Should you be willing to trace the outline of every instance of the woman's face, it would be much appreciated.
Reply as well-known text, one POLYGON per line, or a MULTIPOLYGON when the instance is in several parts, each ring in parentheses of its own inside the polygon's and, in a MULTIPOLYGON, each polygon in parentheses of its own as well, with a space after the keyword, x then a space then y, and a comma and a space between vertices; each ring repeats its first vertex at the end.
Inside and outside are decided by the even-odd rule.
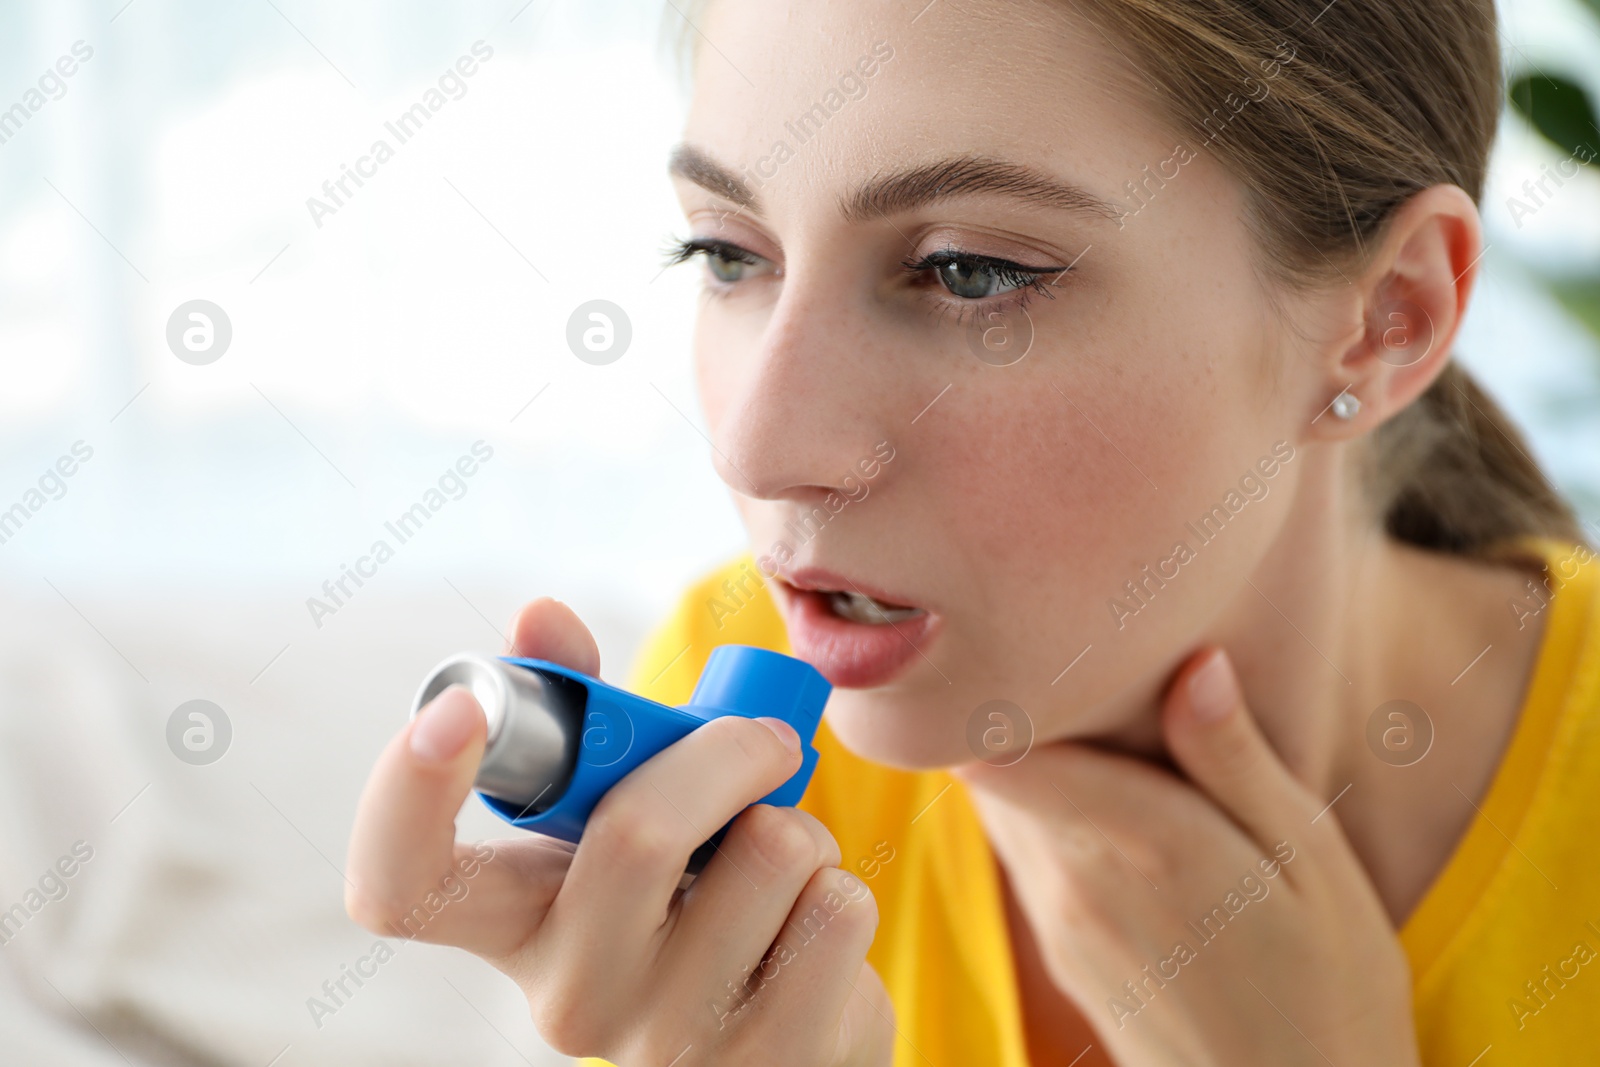
MULTIPOLYGON (((694 351, 718 472, 731 488, 797 652, 836 683, 828 717, 840 739, 863 756, 908 767, 960 763, 1008 742, 995 727, 1045 740, 1108 728, 1114 710, 1149 692, 1219 621, 1285 528, 1305 459, 1294 452, 1310 419, 1330 397, 1316 361, 1272 313, 1244 219, 1242 189, 1197 138, 1165 130, 1137 75, 1099 33, 1059 4, 905 0, 773 0, 715 4, 700 17, 694 99, 674 177, 707 277, 694 351), (868 593, 917 611, 883 613, 826 593, 868 593)), ((1241 76, 1233 105, 1264 83, 1241 76)), ((1219 93, 1219 121, 1234 115, 1219 93)))

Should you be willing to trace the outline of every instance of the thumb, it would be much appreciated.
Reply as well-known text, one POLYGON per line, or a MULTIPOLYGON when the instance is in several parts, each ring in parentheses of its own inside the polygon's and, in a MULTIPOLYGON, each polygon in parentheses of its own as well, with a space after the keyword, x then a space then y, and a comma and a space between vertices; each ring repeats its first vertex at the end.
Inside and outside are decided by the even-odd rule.
POLYGON ((1245 701, 1230 659, 1221 648, 1213 648, 1194 657, 1181 669, 1169 691, 1163 715, 1163 727, 1169 751, 1184 773, 1263 847, 1270 848, 1292 835, 1301 837, 1315 811, 1311 795, 1292 775, 1259 728, 1245 701))
POLYGON ((402 914, 429 892, 455 860, 455 820, 473 785, 487 730, 484 714, 468 689, 450 685, 389 742, 370 775, 359 802, 347 856, 346 907, 351 916, 375 932, 384 928, 391 912, 402 914))

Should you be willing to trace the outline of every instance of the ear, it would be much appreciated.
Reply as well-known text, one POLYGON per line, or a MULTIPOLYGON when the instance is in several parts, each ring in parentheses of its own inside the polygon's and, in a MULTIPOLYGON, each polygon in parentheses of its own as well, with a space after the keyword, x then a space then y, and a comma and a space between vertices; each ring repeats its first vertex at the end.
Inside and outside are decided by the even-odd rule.
POLYGON ((1480 217, 1472 199, 1456 185, 1434 185, 1411 196, 1393 215, 1356 286, 1360 324, 1351 328, 1357 339, 1328 350, 1324 399, 1311 427, 1314 438, 1328 441, 1353 439, 1373 430, 1422 394, 1444 369, 1468 303, 1483 250, 1480 217), (1343 392, 1359 401, 1359 409, 1350 419, 1336 416, 1332 402, 1343 392))

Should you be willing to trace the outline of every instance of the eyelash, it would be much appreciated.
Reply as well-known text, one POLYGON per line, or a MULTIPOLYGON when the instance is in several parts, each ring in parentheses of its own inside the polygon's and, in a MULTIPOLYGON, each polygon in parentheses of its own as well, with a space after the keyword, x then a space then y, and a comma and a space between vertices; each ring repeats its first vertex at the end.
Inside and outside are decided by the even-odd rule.
POLYGON ((697 238, 683 239, 673 238, 664 251, 666 267, 678 265, 698 256, 716 256, 725 260, 753 265, 760 263, 762 258, 730 242, 714 238, 697 238))
MULTIPOLYGON (((900 265, 907 276, 913 278, 944 267, 953 266, 983 267, 989 269, 1001 283, 1010 287, 1006 292, 985 298, 961 298, 946 290, 943 298, 936 297, 942 313, 953 309, 959 321, 1005 301, 1022 308, 1036 295, 1055 298, 1051 291, 1074 266, 1035 268, 997 257, 963 252, 950 246, 916 260, 906 259, 900 265)), ((665 267, 674 266, 700 256, 721 258, 727 261, 756 265, 765 259, 731 242, 713 238, 673 238, 665 250, 665 267)), ((711 290, 720 293, 731 283, 723 283, 723 288, 711 290)))
POLYGON ((965 324, 974 316, 1003 304, 1009 304, 1016 309, 1024 307, 1038 294, 1054 300, 1053 289, 1072 268, 1071 263, 1065 267, 1035 268, 997 257, 965 252, 948 246, 916 260, 905 259, 901 265, 907 275, 913 277, 948 266, 984 267, 990 270, 1001 283, 1011 287, 1005 292, 987 298, 962 298, 944 289, 935 278, 931 285, 942 294, 933 298, 938 301, 940 317, 953 311, 958 324, 965 324))

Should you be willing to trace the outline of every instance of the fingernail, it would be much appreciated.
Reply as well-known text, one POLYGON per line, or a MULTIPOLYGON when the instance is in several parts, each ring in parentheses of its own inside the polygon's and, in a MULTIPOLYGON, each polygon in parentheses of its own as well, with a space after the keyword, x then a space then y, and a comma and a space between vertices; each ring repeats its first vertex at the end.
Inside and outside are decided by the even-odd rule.
POLYGON ((410 749, 421 762, 429 764, 444 764, 458 756, 465 747, 482 715, 468 690, 460 686, 450 686, 423 709, 413 726, 410 736, 410 749))
POLYGON ((798 733, 786 722, 780 719, 769 717, 762 717, 755 719, 769 728, 782 742, 791 755, 799 754, 801 745, 798 733))
POLYGON ((1236 677, 1227 656, 1220 648, 1212 652, 1201 667, 1191 675, 1188 683, 1190 701, 1195 719, 1206 723, 1219 721, 1235 709, 1240 701, 1240 693, 1236 677))

